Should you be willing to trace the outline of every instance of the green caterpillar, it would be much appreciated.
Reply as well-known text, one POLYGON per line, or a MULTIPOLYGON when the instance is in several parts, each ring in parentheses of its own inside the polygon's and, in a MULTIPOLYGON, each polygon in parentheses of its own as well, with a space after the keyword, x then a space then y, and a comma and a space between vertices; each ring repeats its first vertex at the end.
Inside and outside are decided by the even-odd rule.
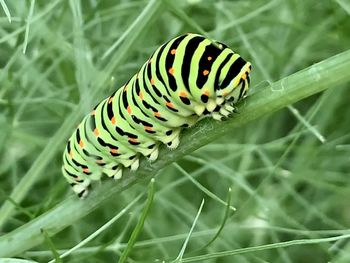
POLYGON ((69 139, 63 155, 63 174, 79 197, 83 197, 87 195, 91 180, 98 180, 103 173, 110 177, 117 179, 121 178, 123 169, 128 167, 132 170, 138 169, 140 156, 146 156, 151 162, 158 158, 158 149, 161 143, 165 144, 172 149, 176 148, 179 144, 179 134, 184 127, 190 127, 203 117, 208 115, 217 120, 224 120, 236 110, 234 105, 241 99, 245 97, 250 82, 249 75, 251 68, 251 64, 243 59, 224 44, 210 40, 200 35, 194 34, 185 34, 171 40, 159 47, 135 75, 121 88, 117 90, 109 97, 98 104, 82 121, 69 139))

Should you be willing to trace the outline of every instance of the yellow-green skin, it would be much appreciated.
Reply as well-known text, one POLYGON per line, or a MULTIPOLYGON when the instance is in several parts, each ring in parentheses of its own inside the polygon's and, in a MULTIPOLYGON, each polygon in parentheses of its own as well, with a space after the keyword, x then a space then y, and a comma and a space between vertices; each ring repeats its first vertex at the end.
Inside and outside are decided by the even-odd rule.
POLYGON ((117 179, 121 178, 123 169, 128 168, 134 170, 138 168, 140 156, 145 156, 152 161, 157 160, 159 144, 163 143, 173 150, 179 143, 179 134, 184 127, 189 127, 196 123, 201 117, 210 116, 217 120, 226 119, 235 109, 234 104, 245 97, 249 84, 250 63, 245 61, 224 44, 212 41, 196 34, 186 34, 171 40, 158 48, 151 57, 131 79, 122 87, 109 97, 98 104, 92 112, 84 118, 70 138, 64 151, 62 171, 75 192, 81 197, 86 197, 91 180, 98 180, 103 173, 110 177, 117 179))

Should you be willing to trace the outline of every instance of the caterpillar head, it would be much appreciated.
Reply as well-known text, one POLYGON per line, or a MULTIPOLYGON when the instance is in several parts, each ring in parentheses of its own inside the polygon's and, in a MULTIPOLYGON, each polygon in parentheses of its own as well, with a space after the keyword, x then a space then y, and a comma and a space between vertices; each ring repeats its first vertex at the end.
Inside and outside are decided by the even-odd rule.
POLYGON ((230 84, 230 89, 231 87, 232 91, 230 94, 231 100, 232 98, 233 103, 236 103, 247 96, 248 88, 249 90, 250 79, 249 75, 251 70, 251 66, 250 62, 246 62, 242 68, 237 76, 232 80, 230 84))

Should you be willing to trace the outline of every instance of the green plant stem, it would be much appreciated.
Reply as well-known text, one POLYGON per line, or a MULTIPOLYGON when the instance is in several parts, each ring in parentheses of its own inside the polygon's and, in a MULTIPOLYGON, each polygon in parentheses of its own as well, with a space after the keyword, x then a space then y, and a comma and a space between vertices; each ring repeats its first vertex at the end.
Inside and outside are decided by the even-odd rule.
POLYGON ((11 23, 11 15, 9 10, 4 0, 0 0, 0 5, 2 6, 3 10, 4 11, 6 16, 7 16, 9 23, 11 23))
POLYGON ((74 196, 65 200, 49 211, 28 223, 0 237, 0 257, 14 256, 42 242, 43 237, 39 229, 44 228, 50 236, 69 226, 86 215, 99 206, 106 200, 126 189, 136 182, 145 178, 150 179, 158 171, 170 163, 214 140, 253 120, 266 115, 328 88, 334 88, 350 82, 350 50, 348 50, 289 76, 261 89, 250 96, 239 105, 240 113, 225 122, 218 122, 211 119, 204 119, 194 127, 183 132, 180 145, 176 150, 170 151, 162 146, 160 150, 159 159, 153 163, 143 160, 137 173, 126 171, 124 177, 117 183, 112 180, 107 180, 99 187, 93 190, 86 200, 79 200, 74 196))
POLYGON ((201 255, 187 258, 183 258, 181 262, 202 262, 207 260, 216 259, 223 257, 231 256, 241 254, 245 254, 245 253, 261 251, 270 249, 274 249, 293 246, 299 245, 316 244, 336 241, 341 240, 348 239, 350 238, 350 234, 345 235, 341 235, 332 237, 325 238, 311 239, 304 239, 287 241, 270 244, 245 248, 235 249, 237 250, 219 252, 201 255))

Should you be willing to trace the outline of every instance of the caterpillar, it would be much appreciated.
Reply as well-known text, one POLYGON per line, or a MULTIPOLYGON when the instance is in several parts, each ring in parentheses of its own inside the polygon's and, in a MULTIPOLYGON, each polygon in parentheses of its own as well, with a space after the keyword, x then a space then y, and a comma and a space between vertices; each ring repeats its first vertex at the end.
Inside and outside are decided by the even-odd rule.
POLYGON ((78 126, 69 139, 64 152, 62 170, 63 174, 72 187, 74 192, 81 198, 87 195, 92 180, 99 180, 102 174, 117 179, 122 177, 123 169, 138 170, 140 156, 144 156, 152 162, 158 158, 158 149, 161 144, 166 144, 168 148, 175 149, 180 143, 179 135, 183 128, 190 127, 203 117, 209 116, 216 120, 225 120, 236 110, 235 104, 246 96, 250 81, 249 74, 251 70, 251 64, 247 62, 223 43, 215 42, 200 35, 189 33, 175 38, 160 46, 143 65, 137 73, 123 86, 98 104, 83 120, 78 126))

